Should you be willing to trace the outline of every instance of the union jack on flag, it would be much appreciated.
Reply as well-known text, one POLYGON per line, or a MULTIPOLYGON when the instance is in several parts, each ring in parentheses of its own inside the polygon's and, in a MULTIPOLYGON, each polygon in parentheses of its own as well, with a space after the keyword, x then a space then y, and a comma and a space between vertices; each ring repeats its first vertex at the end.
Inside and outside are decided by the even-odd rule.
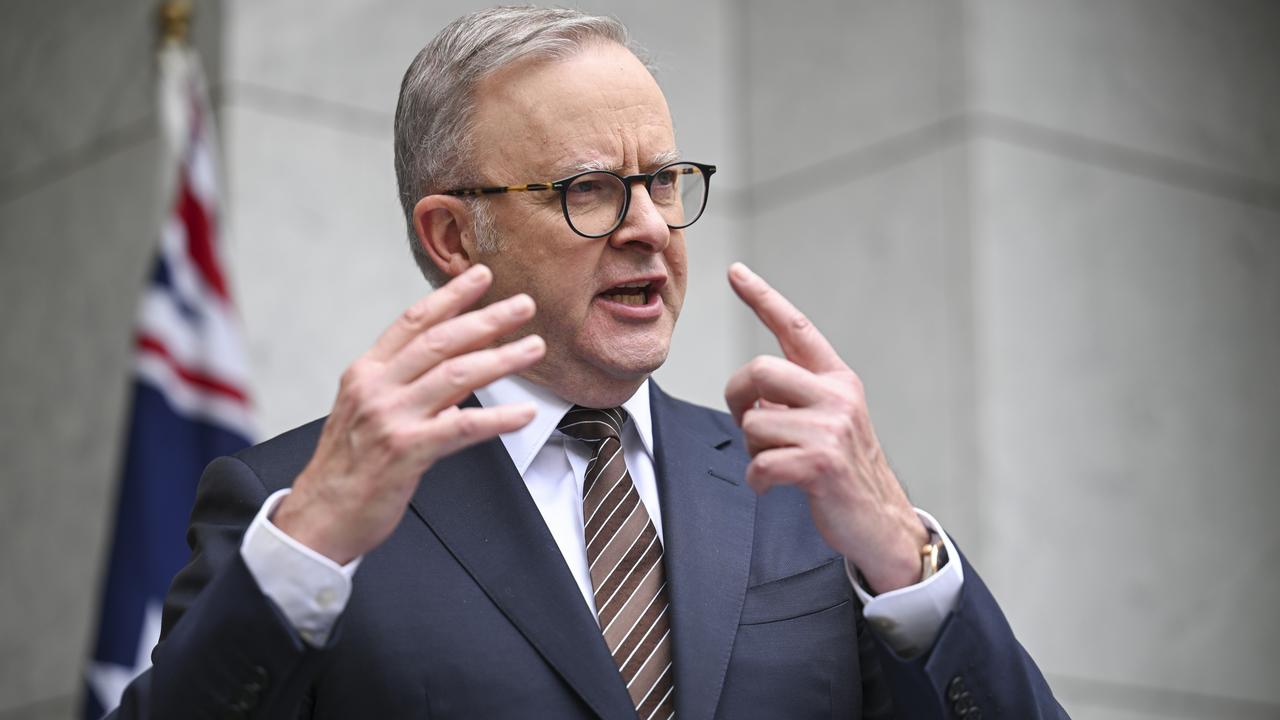
POLYGON ((245 448, 254 436, 248 393, 246 356, 218 251, 218 189, 213 119, 196 53, 184 44, 173 42, 162 48, 160 59, 160 114, 173 174, 171 208, 160 229, 159 242, 137 315, 131 406, 112 548, 103 589, 97 641, 87 669, 84 717, 97 719, 116 707, 128 683, 150 665, 150 653, 159 637, 162 601, 172 577, 188 560, 185 531, 201 471, 213 458, 245 448))

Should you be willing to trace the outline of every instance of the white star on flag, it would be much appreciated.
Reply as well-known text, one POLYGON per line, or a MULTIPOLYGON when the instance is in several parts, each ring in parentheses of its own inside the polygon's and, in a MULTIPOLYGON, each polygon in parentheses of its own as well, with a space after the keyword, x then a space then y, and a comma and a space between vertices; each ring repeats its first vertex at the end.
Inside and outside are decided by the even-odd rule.
POLYGON ((160 638, 162 617, 162 606, 156 602, 149 602, 146 607, 144 621, 140 636, 137 654, 132 667, 124 665, 94 661, 90 663, 87 672, 87 679, 90 687, 104 707, 114 708, 119 701, 129 683, 151 666, 150 653, 160 638))

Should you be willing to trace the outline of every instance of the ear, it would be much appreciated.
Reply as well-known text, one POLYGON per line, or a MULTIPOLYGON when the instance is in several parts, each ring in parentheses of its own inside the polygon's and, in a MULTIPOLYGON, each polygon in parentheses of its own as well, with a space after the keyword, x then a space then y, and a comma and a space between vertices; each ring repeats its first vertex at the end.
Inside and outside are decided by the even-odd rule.
POLYGON ((474 246, 474 234, 470 212, 463 200, 457 197, 445 195, 428 195, 419 200, 413 210, 413 224, 420 246, 438 268, 451 277, 457 276, 472 266, 471 250, 474 246))

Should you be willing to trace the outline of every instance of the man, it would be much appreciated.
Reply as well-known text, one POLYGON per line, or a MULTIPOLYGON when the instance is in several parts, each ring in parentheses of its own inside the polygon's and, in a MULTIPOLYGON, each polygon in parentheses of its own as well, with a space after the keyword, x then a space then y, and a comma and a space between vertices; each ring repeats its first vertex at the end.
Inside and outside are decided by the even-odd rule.
POLYGON ((191 521, 192 560, 173 582, 152 670, 127 692, 120 716, 768 718, 841 717, 1065 717, 982 584, 931 517, 912 508, 879 449, 857 377, 795 308, 743 265, 731 267, 728 282, 778 338, 787 359, 759 357, 728 378, 728 416, 674 400, 648 379, 664 360, 686 288, 685 230, 702 212, 714 167, 680 158, 664 96, 615 21, 569 11, 524 8, 483 11, 454 22, 424 49, 405 75, 397 118, 397 169, 415 256, 437 290, 410 307, 344 375, 330 416, 208 467, 191 521))

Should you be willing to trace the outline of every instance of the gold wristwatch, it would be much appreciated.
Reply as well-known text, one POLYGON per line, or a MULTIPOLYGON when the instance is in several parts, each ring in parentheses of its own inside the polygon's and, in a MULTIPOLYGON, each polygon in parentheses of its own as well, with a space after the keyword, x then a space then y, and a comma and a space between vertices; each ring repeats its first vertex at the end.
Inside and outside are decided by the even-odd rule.
POLYGON ((942 539, 931 531, 930 536, 930 542, 920 547, 921 563, 921 575, 920 582, 926 580, 938 572, 946 564, 947 554, 942 539))

